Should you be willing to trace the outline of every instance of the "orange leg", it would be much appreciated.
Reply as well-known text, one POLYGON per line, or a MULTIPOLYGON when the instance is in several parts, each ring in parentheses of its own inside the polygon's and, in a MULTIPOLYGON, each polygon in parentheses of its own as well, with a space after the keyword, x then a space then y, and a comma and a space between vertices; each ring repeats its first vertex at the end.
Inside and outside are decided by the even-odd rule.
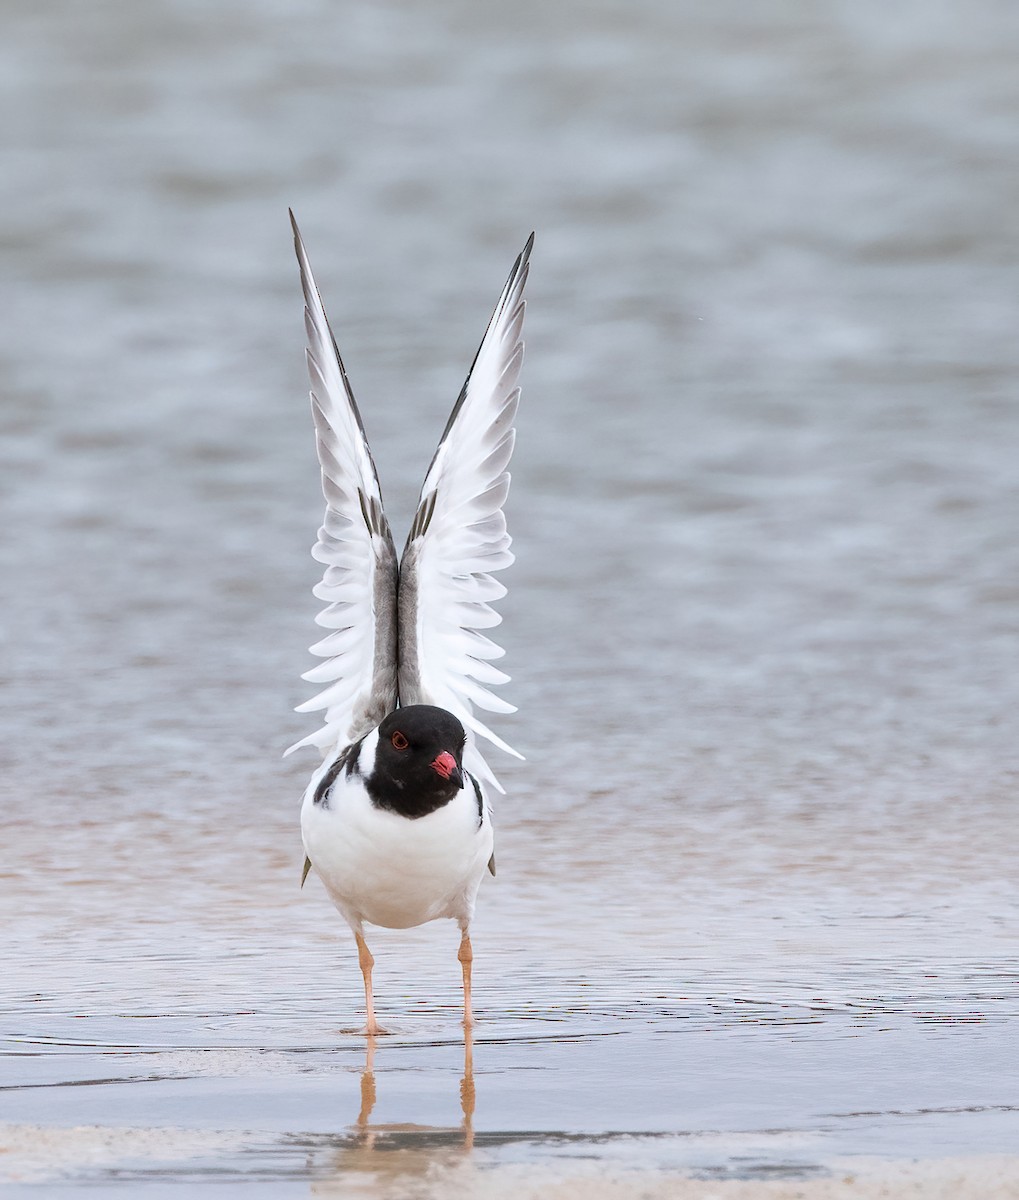
POLYGON ((372 969, 374 965, 374 960, 361 933, 356 931, 355 937, 358 950, 359 962, 364 982, 367 1019, 366 1034, 371 1038, 383 1032, 376 1021, 373 1002, 372 979, 372 969))
POLYGON ((464 1026, 469 1029, 474 1023, 471 1000, 471 972, 473 956, 472 947, 467 929, 463 928, 458 957, 462 967, 464 998, 464 1026))

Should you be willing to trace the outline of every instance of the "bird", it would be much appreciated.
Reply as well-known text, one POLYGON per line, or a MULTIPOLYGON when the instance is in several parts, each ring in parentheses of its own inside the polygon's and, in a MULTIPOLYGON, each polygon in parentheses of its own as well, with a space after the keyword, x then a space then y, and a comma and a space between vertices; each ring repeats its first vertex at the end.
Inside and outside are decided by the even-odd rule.
POLYGON ((448 917, 459 926, 465 1030, 474 1024, 471 989, 473 953, 469 932, 484 872, 495 873, 491 793, 505 791, 478 747, 479 738, 518 758, 523 758, 480 719, 476 709, 508 714, 516 708, 488 689, 510 678, 493 664, 505 651, 484 633, 502 621, 493 605, 507 590, 493 575, 513 563, 505 515, 523 349, 524 292, 534 234, 518 255, 428 467, 401 557, 397 555, 365 429, 292 210, 290 215, 303 292, 311 402, 326 510, 312 555, 325 569, 312 594, 327 604, 315 621, 330 632, 310 649, 323 660, 302 677, 327 686, 296 711, 324 711, 322 726, 287 750, 314 745, 323 756, 302 797, 301 829, 305 858, 301 886, 312 869, 354 935, 365 992, 366 1033, 370 1039, 384 1032, 376 1019, 372 985, 374 959, 365 939, 365 925, 405 929, 448 917))

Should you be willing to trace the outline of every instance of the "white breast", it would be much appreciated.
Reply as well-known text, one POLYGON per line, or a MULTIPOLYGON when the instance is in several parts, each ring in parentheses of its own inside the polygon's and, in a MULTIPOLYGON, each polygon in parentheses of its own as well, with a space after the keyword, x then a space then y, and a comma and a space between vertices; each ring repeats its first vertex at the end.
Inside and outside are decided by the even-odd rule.
MULTIPOLYGON (((391 928, 407 928, 446 916, 467 924, 473 915, 475 898, 493 849, 492 823, 488 813, 479 829, 478 801, 470 781, 449 804, 424 817, 412 819, 374 806, 359 775, 348 777, 342 770, 329 792, 328 807, 313 802, 320 772, 316 773, 305 796, 302 811, 302 834, 306 852, 337 908, 356 930, 363 921, 391 928)), ((361 764, 370 764, 375 756, 370 734, 362 749, 361 764)))

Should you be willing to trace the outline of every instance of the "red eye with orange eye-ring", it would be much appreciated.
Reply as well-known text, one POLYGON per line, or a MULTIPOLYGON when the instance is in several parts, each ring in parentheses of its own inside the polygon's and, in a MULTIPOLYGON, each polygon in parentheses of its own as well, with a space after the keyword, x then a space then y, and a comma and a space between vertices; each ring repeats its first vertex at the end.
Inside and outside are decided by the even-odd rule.
POLYGON ((391 742, 394 748, 401 751, 407 749, 409 744, 408 740, 403 733, 399 731, 395 731, 391 737, 391 742))

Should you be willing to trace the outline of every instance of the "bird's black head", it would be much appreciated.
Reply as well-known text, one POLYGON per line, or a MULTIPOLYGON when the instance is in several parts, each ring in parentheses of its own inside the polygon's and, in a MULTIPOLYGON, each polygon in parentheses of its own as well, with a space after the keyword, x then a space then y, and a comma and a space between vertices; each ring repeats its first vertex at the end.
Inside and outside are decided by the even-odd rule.
POLYGON ((427 705, 413 705, 398 709, 385 718, 379 726, 374 768, 365 780, 369 794, 376 805, 412 818, 424 816, 447 804, 463 786, 462 758, 465 741, 465 731, 460 721, 445 709, 427 705))

